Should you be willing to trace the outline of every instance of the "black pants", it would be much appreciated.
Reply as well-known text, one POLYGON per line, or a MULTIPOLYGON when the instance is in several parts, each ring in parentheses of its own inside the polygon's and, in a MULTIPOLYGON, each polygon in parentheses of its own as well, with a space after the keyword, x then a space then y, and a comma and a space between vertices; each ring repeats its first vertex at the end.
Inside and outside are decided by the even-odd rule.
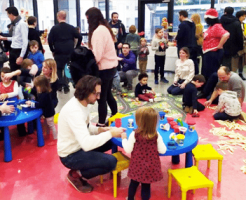
MULTIPOLYGON (((131 179, 131 180, 128 191, 128 200, 134 200, 134 197, 136 193, 137 187, 138 189, 139 182, 136 181, 131 179)), ((142 200, 149 200, 150 198, 150 184, 145 183, 141 183, 141 194, 142 200)))
POLYGON ((56 62, 57 66, 57 73, 59 80, 58 79, 59 83, 59 88, 66 87, 68 87, 68 82, 65 76, 65 71, 64 73, 65 65, 69 62, 70 58, 70 55, 59 55, 61 54, 57 55, 55 54, 54 58, 56 62))
POLYGON ((21 50, 22 49, 12 49, 11 47, 9 54, 10 52, 9 57, 9 62, 11 71, 16 71, 14 70, 20 69, 21 66, 16 64, 16 59, 20 56, 21 50))
MULTIPOLYGON (((207 101, 208 100, 210 99, 213 92, 215 88, 217 83, 218 83, 218 77, 217 72, 214 72, 208 79, 206 83, 205 84, 204 89, 203 87, 203 92, 206 97, 207 101)), ((212 103, 214 104, 218 104, 218 96, 212 103)))
POLYGON ((165 60, 165 56, 166 55, 162 56, 155 55, 155 72, 154 70, 155 76, 155 80, 158 80, 158 74, 160 70, 160 77, 161 79, 164 78, 164 68, 165 60))
MULTIPOLYGON (((205 106, 197 101, 197 109, 198 113, 199 111, 203 111, 205 108, 205 106)), ((193 105, 191 104, 185 103, 187 104, 183 104, 183 109, 186 105, 187 106, 191 107, 193 105)))
POLYGON ((224 112, 220 112, 213 115, 213 116, 215 120, 228 120, 233 121, 233 119, 235 119, 239 117, 241 115, 237 116, 231 116, 227 114, 224 112))
POLYGON ((112 116, 116 114, 117 112, 117 105, 116 101, 113 96, 111 91, 113 79, 117 69, 115 68, 104 70, 100 70, 99 73, 99 77, 100 77, 102 81, 101 88, 101 93, 100 98, 98 101, 98 105, 99 121, 97 121, 101 124, 105 124, 105 122, 107 114, 107 104, 108 104, 111 110, 111 112, 112 116))

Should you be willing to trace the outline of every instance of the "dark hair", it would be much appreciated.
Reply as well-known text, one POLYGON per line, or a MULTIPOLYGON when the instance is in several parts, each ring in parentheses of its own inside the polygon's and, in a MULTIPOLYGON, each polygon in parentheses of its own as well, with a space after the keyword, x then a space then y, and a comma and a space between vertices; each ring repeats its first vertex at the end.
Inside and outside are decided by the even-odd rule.
POLYGON ((16 7, 12 6, 5 9, 5 12, 6 10, 8 14, 13 14, 11 15, 18 16, 19 14, 18 9, 16 7))
POLYGON ((129 28, 129 32, 133 34, 136 32, 136 26, 135 25, 131 25, 129 28))
POLYGON ((155 33, 157 33, 161 30, 163 29, 160 28, 156 28, 155 31, 155 33))
POLYGON ((203 75, 197 74, 199 75, 195 75, 192 80, 193 81, 197 81, 198 80, 201 84, 201 82, 205 83, 206 81, 205 77, 203 75))
POLYGON ((224 9, 224 13, 225 11, 227 15, 232 15, 234 11, 234 8, 232 7, 227 7, 224 9))
POLYGON ((27 21, 28 25, 34 25, 35 22, 37 22, 37 18, 35 16, 31 16, 29 17, 28 17, 27 21))
POLYGON ((216 85, 215 89, 218 90, 218 89, 227 90, 228 88, 228 83, 227 82, 219 81, 216 85))
POLYGON ((31 47, 37 45, 39 48, 39 43, 35 40, 31 40, 29 43, 30 48, 31 47))
POLYGON ((113 12, 111 15, 111 17, 112 19, 114 14, 115 14, 119 15, 118 14, 117 12, 113 12))
POLYGON ((27 69, 28 66, 32 66, 33 65, 33 61, 30 59, 24 59, 21 65, 21 68, 26 69, 27 69))
POLYGON ((86 75, 80 79, 76 85, 75 90, 74 96, 80 101, 86 99, 89 95, 95 91, 95 87, 98 85, 101 85, 101 79, 90 75, 86 75))
POLYGON ((85 14, 88 18, 89 29, 88 40, 88 44, 91 49, 92 45, 91 47, 91 41, 92 35, 95 29, 100 25, 104 25, 109 31, 111 35, 113 42, 115 38, 115 37, 106 19, 105 20, 101 12, 98 8, 94 7, 93 7, 89 9, 88 9, 85 14))
POLYGON ((245 11, 243 10, 238 11, 236 14, 236 16, 239 20, 240 17, 245 15, 245 11))
POLYGON ((122 44, 122 48, 124 44, 125 45, 128 45, 130 50, 131 46, 129 43, 126 42, 122 44))
POLYGON ((51 92, 51 88, 49 79, 45 76, 44 75, 40 75, 34 78, 34 83, 35 87, 40 87, 42 93, 45 92, 51 92))
POLYGON ((222 66, 218 69, 220 69, 220 68, 224 70, 224 71, 227 75, 230 74, 231 71, 229 67, 225 66, 222 66))
POLYGON ((220 22, 218 18, 210 19, 212 18, 205 18, 205 22, 210 26, 212 26, 217 23, 221 23, 220 22))
POLYGON ((1 70, 1 72, 6 73, 10 73, 11 71, 11 69, 7 67, 3 67, 1 70))
POLYGON ((148 78, 148 77, 147 73, 141 73, 140 75, 139 73, 138 80, 140 81, 144 78, 148 78))
POLYGON ((181 10, 180 12, 179 10, 179 15, 184 17, 187 18, 188 16, 188 12, 185 10, 181 10))
POLYGON ((190 55, 189 48, 187 47, 183 47, 179 50, 181 51, 182 49, 188 56, 189 59, 190 55))

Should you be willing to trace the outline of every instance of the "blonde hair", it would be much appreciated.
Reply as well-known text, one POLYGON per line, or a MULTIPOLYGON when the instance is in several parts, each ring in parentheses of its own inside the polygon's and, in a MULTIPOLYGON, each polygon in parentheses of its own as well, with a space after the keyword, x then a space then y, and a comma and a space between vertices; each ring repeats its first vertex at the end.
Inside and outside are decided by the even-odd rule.
POLYGON ((144 41, 147 43, 147 40, 145 38, 141 38, 140 40, 140 44, 143 40, 144 41))
POLYGON ((201 22, 201 18, 199 14, 197 13, 196 13, 191 16, 191 17, 194 23, 196 24, 200 24, 201 22))
MULTIPOLYGON (((57 73, 57 65, 55 60, 50 58, 43 61, 43 63, 45 63, 47 67, 48 67, 52 70, 50 79, 50 83, 51 83, 55 82, 58 78, 57 73)), ((40 74, 43 75, 43 72, 40 74)))
POLYGON ((149 107, 141 107, 136 111, 135 115, 136 123, 138 127, 137 130, 137 132, 141 134, 142 136, 143 137, 150 140, 157 136, 157 132, 156 130, 158 119, 158 114, 153 108, 149 107))

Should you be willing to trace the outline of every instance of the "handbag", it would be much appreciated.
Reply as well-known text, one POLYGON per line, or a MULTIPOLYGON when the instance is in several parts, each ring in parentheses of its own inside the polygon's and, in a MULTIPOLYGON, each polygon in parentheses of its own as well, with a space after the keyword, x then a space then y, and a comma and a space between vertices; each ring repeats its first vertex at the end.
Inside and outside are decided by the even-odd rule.
POLYGON ((6 54, 5 52, 1 52, 0 55, 0 62, 3 63, 8 61, 9 59, 6 54))

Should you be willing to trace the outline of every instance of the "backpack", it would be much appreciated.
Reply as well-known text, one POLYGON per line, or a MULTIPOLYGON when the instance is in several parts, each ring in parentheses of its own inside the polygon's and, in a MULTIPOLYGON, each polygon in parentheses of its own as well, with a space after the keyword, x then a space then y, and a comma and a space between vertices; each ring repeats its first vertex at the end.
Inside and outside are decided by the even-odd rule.
POLYGON ((83 46, 79 46, 81 47, 76 48, 71 55, 70 69, 71 77, 73 81, 74 86, 76 85, 79 80, 80 79, 84 76, 86 75, 90 75, 94 76, 99 77, 99 71, 93 52, 89 49, 83 46))

